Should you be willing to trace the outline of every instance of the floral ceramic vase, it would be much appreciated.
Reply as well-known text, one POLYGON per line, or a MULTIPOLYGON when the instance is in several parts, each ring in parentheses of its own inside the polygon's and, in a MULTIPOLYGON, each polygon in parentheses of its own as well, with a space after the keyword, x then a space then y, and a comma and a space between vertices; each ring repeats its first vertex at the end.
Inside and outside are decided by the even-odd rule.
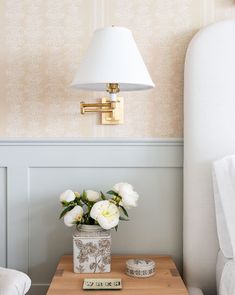
POLYGON ((99 225, 80 225, 77 229, 73 236, 73 257, 74 273, 95 273, 110 272, 111 268, 111 238, 110 231, 102 229, 99 225))

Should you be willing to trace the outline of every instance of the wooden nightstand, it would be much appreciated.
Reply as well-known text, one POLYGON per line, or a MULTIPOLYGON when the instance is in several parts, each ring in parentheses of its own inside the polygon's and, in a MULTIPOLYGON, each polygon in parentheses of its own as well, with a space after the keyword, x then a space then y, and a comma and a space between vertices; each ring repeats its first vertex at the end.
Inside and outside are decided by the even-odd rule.
POLYGON ((112 256, 112 269, 111 273, 95 274, 74 274, 72 268, 72 256, 67 255, 62 257, 59 263, 55 274, 48 290, 47 295, 76 295, 80 294, 109 295, 113 294, 128 295, 189 295, 184 284, 172 259, 168 256, 125 256, 121 255, 117 256, 112 256), (125 263, 127 259, 141 257, 150 258, 155 260, 157 269, 156 273, 154 276, 147 278, 134 278, 130 277, 125 274, 125 263), (87 291, 82 290, 83 282, 83 278, 122 278, 123 290, 87 291))

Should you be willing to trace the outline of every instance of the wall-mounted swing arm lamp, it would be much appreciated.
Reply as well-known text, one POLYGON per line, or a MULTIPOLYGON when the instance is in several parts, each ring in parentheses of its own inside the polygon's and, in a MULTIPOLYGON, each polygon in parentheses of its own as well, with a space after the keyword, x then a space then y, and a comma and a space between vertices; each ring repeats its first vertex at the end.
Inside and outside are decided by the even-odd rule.
POLYGON ((80 104, 81 110, 81 114, 83 114, 93 112, 100 112, 101 114, 101 120, 102 124, 119 124, 123 123, 123 98, 119 97, 117 97, 118 91, 119 93, 119 88, 117 83, 111 83, 107 84, 106 90, 109 94, 109 98, 102 97, 101 102, 91 103, 86 103, 82 101, 80 104))
POLYGON ((119 124, 123 123, 123 98, 118 96, 119 91, 128 91, 145 90, 154 87, 154 83, 152 81, 134 40, 131 31, 125 28, 113 26, 100 29, 95 31, 90 45, 84 57, 81 62, 77 73, 72 83, 72 87, 79 89, 98 91, 106 91, 110 94, 108 98, 102 98, 101 101, 91 103, 81 102, 81 114, 93 112, 98 112, 102 114, 102 124, 119 124))

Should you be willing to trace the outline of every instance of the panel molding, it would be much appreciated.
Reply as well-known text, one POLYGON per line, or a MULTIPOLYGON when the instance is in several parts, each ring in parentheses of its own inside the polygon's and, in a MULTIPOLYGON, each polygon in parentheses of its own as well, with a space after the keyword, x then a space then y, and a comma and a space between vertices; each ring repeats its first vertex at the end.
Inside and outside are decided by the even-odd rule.
POLYGON ((92 3, 92 9, 93 13, 92 22, 92 29, 91 36, 95 30, 101 28, 105 26, 105 0, 93 0, 92 3))
MULTIPOLYGON (((5 256, 0 259, 7 262, 6 266, 18 269, 31 274, 32 267, 36 265, 36 269, 33 270, 33 282, 31 294, 38 295, 44 295, 50 279, 49 274, 46 280, 37 279, 41 267, 46 265, 35 264, 35 259, 31 259, 35 243, 32 231, 35 225, 33 217, 32 202, 45 200, 43 196, 51 195, 51 192, 59 192, 57 184, 46 180, 48 176, 52 179, 64 180, 63 187, 69 182, 72 186, 77 183, 76 178, 84 167, 85 175, 94 175, 90 178, 85 176, 79 185, 94 183, 94 176, 104 173, 104 179, 110 176, 120 179, 125 175, 136 181, 141 181, 142 192, 150 198, 157 207, 157 200, 161 200, 163 208, 169 208, 170 220, 175 221, 175 229, 178 235, 173 234, 172 224, 164 224, 164 236, 160 228, 160 223, 155 237, 150 244, 151 251, 156 251, 153 243, 159 239, 161 243, 155 247, 160 252, 165 250, 166 236, 173 242, 166 245, 166 249, 175 259, 180 268, 182 261, 182 241, 181 237, 182 217, 182 178, 183 156, 183 139, 163 139, 141 138, 131 139, 127 138, 119 139, 101 138, 92 139, 88 138, 80 139, 65 138, 47 139, 42 138, 28 139, 1 139, 0 141, 0 167, 5 167, 6 175, 6 200, 7 206, 6 215, 6 247, 5 256), (155 198, 151 193, 148 185, 158 189, 155 198), (124 169, 130 169, 132 175, 124 169), (69 170, 63 172, 64 168, 69 170), (97 169, 96 173, 92 168, 97 169)), ((121 236, 116 235, 114 239, 114 245, 119 246, 118 242, 121 236)), ((131 249, 123 248, 117 248, 123 253, 131 249)), ((0 177, 0 188, 4 181, 4 177, 0 177)), ((156 212, 161 216, 162 212, 158 207, 156 212)), ((140 251, 146 251, 145 246, 141 246, 140 251)), ((143 214, 147 214, 148 209, 145 207, 143 214)), ((97 179, 96 184, 100 182, 101 177, 97 179)), ((44 264, 43 257, 39 257, 44 264)), ((42 229, 39 224, 38 231, 42 229)), ((54 200, 50 206, 54 206, 54 200)), ((59 258, 56 256, 51 260, 59 258)), ((40 217, 36 216, 36 220, 40 217)))
POLYGON ((7 263, 7 168, 5 167, 0 167, 0 232, 1 236, 0 241, 0 266, 2 267, 6 267, 7 263))
POLYGON ((14 145, 19 146, 24 145, 28 146, 35 145, 59 145, 57 146, 66 145, 102 145, 100 146, 107 145, 140 145, 138 146, 147 145, 153 145, 160 146, 158 145, 177 146, 183 146, 183 138, 81 138, 77 139, 71 138, 29 138, 31 139, 25 138, 0 138, 0 145, 14 146, 14 145))
POLYGON ((215 20, 215 0, 200 0, 200 4, 201 10, 200 8, 201 14, 201 21, 200 25, 202 28, 214 22, 215 20))
POLYGON ((21 140, 1 140, 0 143, 1 152, 0 165, 11 166, 16 165, 16 159, 12 157, 12 153, 18 155, 17 161, 17 165, 32 167, 182 167, 183 159, 183 144, 181 140, 137 139, 100 139, 96 140, 90 139, 81 139, 77 140, 63 139, 41 140, 43 139, 21 140))
POLYGON ((28 210, 29 196, 29 182, 28 167, 15 164, 17 165, 7 167, 7 267, 13 268, 17 265, 18 268, 27 273, 28 273, 29 269, 29 214, 28 210), (16 249, 16 244, 17 246, 17 252, 16 249))

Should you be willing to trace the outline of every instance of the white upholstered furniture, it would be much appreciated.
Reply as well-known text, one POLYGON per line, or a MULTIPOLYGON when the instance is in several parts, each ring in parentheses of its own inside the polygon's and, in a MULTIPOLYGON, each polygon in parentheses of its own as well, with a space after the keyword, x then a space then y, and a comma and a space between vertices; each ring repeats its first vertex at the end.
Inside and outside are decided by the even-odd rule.
POLYGON ((201 289, 193 287, 189 287, 188 289, 189 295, 203 295, 202 291, 201 290, 201 289))
POLYGON ((235 21, 231 20, 217 23, 209 26, 196 34, 189 46, 187 53, 185 67, 184 118, 184 141, 185 145, 184 154, 184 239, 183 243, 184 255, 184 276, 188 286, 201 288, 205 294, 216 294, 216 261, 219 248, 216 230, 215 212, 213 195, 211 169, 213 161, 226 155, 235 153, 235 137, 234 133, 235 121, 235 21))
POLYGON ((235 222, 235 153, 218 160, 213 163, 213 186, 215 202, 216 221, 220 250, 217 261, 216 273, 217 291, 219 295, 235 295, 235 222))
POLYGON ((31 280, 30 279, 25 273, 11 269, 8 269, 0 267, 0 295, 23 295, 27 293, 30 288, 31 284, 31 280))

